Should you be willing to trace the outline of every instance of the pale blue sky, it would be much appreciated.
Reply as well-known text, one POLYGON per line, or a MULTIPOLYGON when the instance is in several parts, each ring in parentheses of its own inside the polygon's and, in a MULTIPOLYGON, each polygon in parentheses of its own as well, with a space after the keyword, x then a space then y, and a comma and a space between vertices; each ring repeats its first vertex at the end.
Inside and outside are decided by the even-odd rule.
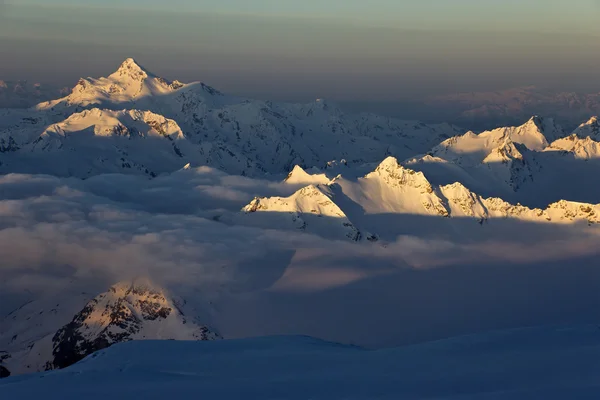
POLYGON ((294 100, 323 96, 339 100, 388 101, 409 98, 426 93, 472 90, 485 90, 529 84, 553 86, 578 90, 599 90, 600 35, 600 0, 206 0, 4 0, 0 0, 0 80, 21 78, 70 84, 81 75, 106 75, 125 57, 132 56, 157 73, 182 80, 202 80, 225 91, 268 98, 294 100))

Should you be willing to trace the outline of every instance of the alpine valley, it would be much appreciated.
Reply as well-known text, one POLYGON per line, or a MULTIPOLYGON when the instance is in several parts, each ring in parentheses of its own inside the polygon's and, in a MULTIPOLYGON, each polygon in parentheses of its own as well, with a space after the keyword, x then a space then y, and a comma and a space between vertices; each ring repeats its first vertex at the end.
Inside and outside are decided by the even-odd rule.
MULTIPOLYGON (((124 372, 121 379, 137 379, 143 361, 131 365, 125 356, 142 361, 152 345, 159 357, 146 364, 153 374, 166 374, 160 360, 177 364, 176 379, 220 372, 233 352, 242 351, 241 365, 253 371, 255 349, 290 355, 294 368, 302 369, 304 352, 319 354, 331 368, 351 368, 350 358, 376 372, 396 357, 402 357, 403 373, 421 377, 421 360, 450 367, 450 352, 460 349, 466 357, 477 351, 476 365, 491 365, 496 359, 486 346, 520 345, 542 337, 538 351, 559 364, 552 342, 575 353, 582 337, 598 355, 599 331, 590 325, 598 322, 600 303, 600 121, 592 116, 573 131, 566 131, 549 116, 533 116, 519 125, 475 133, 450 124, 428 124, 368 114, 348 114, 326 99, 297 105, 227 95, 201 82, 185 83, 163 79, 128 58, 107 78, 81 78, 68 95, 27 108, 0 110, 0 377, 11 376, 0 387, 14 396, 29 380, 12 376, 64 368, 86 359, 65 371, 42 375, 49 388, 59 385, 68 370, 88 378, 107 375, 110 361, 124 372), (194 365, 180 361, 188 351, 178 343, 125 343, 103 350, 120 342, 151 340, 213 341, 272 335, 306 335, 351 346, 343 346, 300 337, 188 344, 194 365), (555 328, 508 331, 522 326, 569 326, 567 333, 555 328), (358 350, 356 346, 371 348, 400 347, 388 354, 358 350), (416 346, 408 345, 466 334, 473 336, 416 346)), ((499 393, 505 389, 486 378, 480 393, 499 393)), ((504 362, 517 365, 523 358, 513 353, 504 362)), ((460 367, 476 380, 476 373, 464 363, 460 367)), ((583 383, 597 389, 598 380, 583 383)), ((411 393, 428 394, 424 386, 411 393)))

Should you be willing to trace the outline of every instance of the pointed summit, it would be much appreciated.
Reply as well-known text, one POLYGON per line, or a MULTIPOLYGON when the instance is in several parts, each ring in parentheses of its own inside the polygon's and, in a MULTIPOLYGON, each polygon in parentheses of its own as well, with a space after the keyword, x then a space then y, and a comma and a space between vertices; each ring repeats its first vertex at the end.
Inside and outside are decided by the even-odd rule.
POLYGON ((139 70, 143 71, 145 69, 139 65, 133 58, 126 58, 121 64, 118 70, 124 70, 122 69, 129 70, 133 69, 135 70, 139 70))
POLYGON ((389 156, 379 164, 379 166, 372 172, 365 176, 366 179, 380 179, 386 184, 392 187, 400 187, 404 186, 408 187, 421 189, 427 193, 433 193, 433 188, 430 183, 422 172, 417 172, 402 166, 395 157, 389 156))
POLYGON ((581 124, 574 132, 578 137, 583 138, 589 137, 596 141, 600 140, 600 123, 599 118, 595 116, 590 118, 587 122, 581 124))
POLYGON ((548 130, 552 131, 555 127, 554 119, 549 118, 545 118, 537 115, 533 115, 525 124, 518 128, 526 128, 528 127, 534 130, 536 130, 543 134, 548 130))
POLYGON ((533 115, 528 121, 527 123, 536 125, 538 128, 542 129, 543 127, 544 121, 543 117, 537 115, 533 115))
POLYGON ((132 58, 128 58, 124 61, 123 61, 119 67, 110 77, 115 78, 119 78, 128 77, 137 80, 143 80, 153 75, 141 66, 132 58))
POLYGON ((547 142, 551 143, 553 141, 561 138, 565 136, 565 133, 562 128, 555 122, 553 118, 545 118, 534 114, 523 126, 517 128, 517 134, 532 134, 534 133, 539 134, 545 138, 547 142))
POLYGON ((398 169, 403 167, 398 163, 398 159, 392 156, 389 156, 383 160, 379 165, 376 170, 398 169))
POLYGON ((333 192, 327 186, 311 184, 297 191, 289 197, 256 198, 241 210, 244 221, 254 226, 272 227, 277 226, 281 229, 290 229, 315 233, 328 237, 338 239, 343 238, 358 242, 362 236, 361 232, 355 227, 341 208, 335 203, 333 192))
POLYGON ((312 184, 318 185, 319 184, 326 184, 330 183, 330 180, 324 173, 310 174, 301 167, 299 165, 295 165, 293 169, 288 175, 284 182, 290 184, 301 184, 305 185, 312 184))

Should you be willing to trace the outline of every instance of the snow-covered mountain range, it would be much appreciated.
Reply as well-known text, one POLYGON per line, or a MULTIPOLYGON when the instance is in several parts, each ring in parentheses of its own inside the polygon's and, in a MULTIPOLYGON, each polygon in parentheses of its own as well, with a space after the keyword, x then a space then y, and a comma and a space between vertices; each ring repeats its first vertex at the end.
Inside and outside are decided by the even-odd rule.
MULTIPOLYGON (((452 290, 435 287, 440 281, 452 282, 451 276, 412 279, 424 268, 449 265, 461 271, 472 263, 506 267, 507 262, 535 265, 573 259, 582 277, 589 272, 579 258, 596 257, 600 217, 600 127, 597 117, 589 118, 571 133, 549 117, 533 116, 520 126, 497 128, 477 134, 449 124, 432 125, 365 114, 348 114, 324 99, 305 104, 276 103, 229 96, 205 84, 163 80, 129 59, 106 78, 82 78, 68 95, 24 109, 0 109, 0 256, 4 261, 0 283, 0 376, 66 367, 94 352, 119 342, 144 339, 205 340, 284 333, 312 335, 343 342, 377 346, 409 343, 418 332, 432 340, 484 328, 505 328, 558 321, 590 322, 584 306, 573 299, 567 289, 556 295, 556 285, 541 285, 539 299, 552 295, 566 304, 535 315, 527 286, 522 297, 504 298, 515 282, 469 271, 452 290), (422 301, 421 287, 437 291, 444 302, 425 309, 430 325, 405 306, 422 301), (486 322, 500 297, 524 309, 523 314, 499 311, 495 322, 486 322), (464 306, 465 283, 477 280, 489 289, 489 298, 474 289, 466 294, 477 306, 464 306), (351 314, 340 313, 340 299, 365 299, 351 314), (466 309, 465 319, 455 328, 445 318, 466 309), (402 315, 392 321, 384 314, 392 313, 402 315)), ((598 293, 591 278, 581 291, 598 293)))
MULTIPOLYGON (((600 223, 600 205, 561 200, 542 208, 531 208, 518 204, 514 205, 500 198, 485 198, 473 192, 459 182, 446 185, 433 185, 424 174, 404 167, 394 157, 388 157, 374 171, 356 179, 347 179, 340 175, 323 184, 323 174, 314 175, 314 182, 299 190, 289 197, 256 198, 242 209, 242 215, 234 219, 235 223, 268 228, 300 230, 338 239, 348 238, 353 241, 376 241, 381 237, 392 240, 398 235, 398 228, 381 222, 380 216, 388 215, 388 224, 395 219, 400 226, 405 217, 426 216, 435 218, 429 229, 439 230, 440 226, 454 224, 450 219, 469 219, 480 224, 499 218, 540 223, 575 223, 579 221, 590 225, 600 223)), ((302 182, 308 182, 311 175, 296 166, 288 179, 302 177, 302 182)))
POLYGON ((0 172, 37 173, 84 178, 107 173, 125 173, 154 177, 176 171, 188 164, 192 166, 208 165, 231 174, 253 176, 286 174, 295 167, 324 169, 342 159, 344 165, 358 168, 369 163, 378 163, 388 156, 393 156, 412 169, 423 171, 435 184, 451 184, 457 181, 485 196, 501 197, 508 201, 539 207, 564 199, 595 203, 599 193, 588 189, 596 180, 593 166, 597 158, 598 122, 594 116, 571 133, 564 130, 551 118, 533 117, 521 126, 499 128, 477 134, 446 124, 430 125, 381 117, 373 114, 346 114, 335 105, 321 99, 309 104, 289 104, 247 99, 226 95, 202 83, 185 84, 161 78, 141 67, 132 59, 126 59, 117 70, 106 78, 82 78, 68 96, 42 103, 28 110, 0 110, 0 172), (549 181, 561 181, 548 191, 549 181), (562 179, 576 173, 581 179, 562 179), (587 182, 586 186, 577 186, 579 181, 587 182))
POLYGON ((333 104, 321 99, 308 104, 287 104, 253 100, 226 95, 202 83, 183 84, 177 81, 171 82, 156 76, 141 67, 132 59, 128 59, 112 74, 105 78, 82 78, 67 97, 42 103, 27 111, 2 111, 0 129, 0 148, 3 153, 0 172, 52 173, 56 175, 86 177, 109 172, 137 173, 151 176, 176 170, 188 163, 195 165, 209 165, 234 174, 254 175, 268 173, 287 173, 295 164, 324 167, 328 161, 344 159, 353 164, 377 161, 390 154, 402 157, 425 151, 440 141, 460 132, 458 128, 447 124, 427 125, 412 121, 402 121, 369 114, 347 115, 333 104), (180 133, 174 136, 161 130, 165 124, 180 133), (153 140, 132 144, 138 136, 152 136, 153 140), (80 155, 83 150, 89 155, 83 160, 80 155), (155 151, 141 148, 154 145, 155 151), (139 121, 148 125, 140 127, 139 121))
POLYGON ((423 172, 436 183, 447 184, 459 181, 481 194, 489 196, 502 197, 510 201, 540 207, 564 199, 568 199, 585 202, 597 203, 600 193, 595 189, 599 184, 597 173, 598 153, 597 118, 594 117, 582 124, 571 134, 567 134, 549 118, 533 117, 523 125, 518 127, 501 128, 476 134, 472 132, 446 140, 425 154, 405 160, 403 164, 409 167, 423 172))

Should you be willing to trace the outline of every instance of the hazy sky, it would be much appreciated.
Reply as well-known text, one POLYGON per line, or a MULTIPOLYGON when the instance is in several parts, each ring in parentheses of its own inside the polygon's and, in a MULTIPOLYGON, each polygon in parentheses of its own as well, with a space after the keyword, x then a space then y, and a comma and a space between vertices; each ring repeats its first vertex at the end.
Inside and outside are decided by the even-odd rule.
POLYGON ((196 0, 5 0, 3 6, 0 0, 0 79, 26 79, 70 85, 80 76, 108 75, 124 57, 132 56, 153 71, 168 78, 184 80, 202 80, 224 91, 273 99, 296 100, 325 97, 337 100, 394 101, 432 93, 494 89, 531 84, 577 90, 596 90, 600 88, 600 0, 196 0))

